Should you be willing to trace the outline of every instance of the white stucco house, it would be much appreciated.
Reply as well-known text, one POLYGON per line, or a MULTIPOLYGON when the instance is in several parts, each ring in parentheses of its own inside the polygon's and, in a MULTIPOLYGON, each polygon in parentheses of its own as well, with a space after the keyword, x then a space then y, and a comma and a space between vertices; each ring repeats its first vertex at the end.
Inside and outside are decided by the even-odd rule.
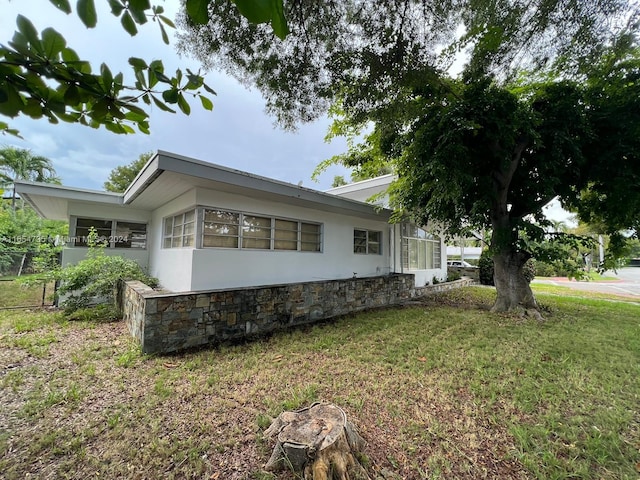
POLYGON ((386 188, 392 178, 387 176, 356 183, 323 192, 274 180, 164 151, 158 151, 123 194, 22 181, 16 183, 16 190, 42 217, 69 221, 70 231, 62 256, 63 265, 76 263, 87 255, 86 238, 91 226, 110 243, 107 253, 132 258, 157 278, 165 289, 174 292, 189 292, 337 279, 371 277, 397 273, 414 274, 416 287, 446 278, 446 250, 441 238, 411 223, 389 223, 391 210, 366 203, 366 199, 386 188))

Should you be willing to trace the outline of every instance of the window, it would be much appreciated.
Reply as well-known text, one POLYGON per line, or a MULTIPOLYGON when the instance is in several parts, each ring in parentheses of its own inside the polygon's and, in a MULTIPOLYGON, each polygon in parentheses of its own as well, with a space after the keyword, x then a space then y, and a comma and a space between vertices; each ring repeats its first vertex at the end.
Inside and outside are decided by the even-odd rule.
POLYGON ((147 224, 125 221, 84 218, 76 218, 76 222, 74 240, 74 246, 87 246, 88 237, 92 227, 96 230, 99 241, 104 242, 108 248, 121 248, 146 249, 147 233, 147 224))
POLYGON ((164 248, 194 247, 195 234, 195 210, 191 210, 165 219, 163 239, 163 244, 164 248))
MULTIPOLYGON (((200 221, 196 222, 199 228, 198 233, 202 241, 197 247, 208 248, 232 248, 321 252, 322 244, 321 225, 318 224, 254 214, 235 212, 211 208, 197 208, 200 221)), ((182 246, 193 246, 193 226, 189 228, 189 244, 185 243, 185 235, 180 228, 190 223, 182 216, 191 213, 195 219, 194 210, 186 213, 165 219, 164 248, 174 248, 182 246)))
POLYGON ((440 268, 441 264, 441 243, 439 237, 431 234, 413 224, 404 224, 402 227, 402 253, 403 267, 409 269, 422 270, 429 269, 440 268))
POLYGON ((382 254, 382 232, 378 231, 374 231, 354 229, 354 253, 361 254, 382 254))
POLYGON ((202 247, 215 247, 238 248, 239 244, 239 214, 225 211, 209 209, 204 209, 203 234, 203 238, 202 247))
POLYGON ((265 249, 271 249, 271 218, 248 215, 243 215, 242 238, 242 248, 265 249))
POLYGON ((301 240, 301 246, 300 250, 304 251, 321 252, 321 226, 318 224, 304 223, 300 222, 301 240))

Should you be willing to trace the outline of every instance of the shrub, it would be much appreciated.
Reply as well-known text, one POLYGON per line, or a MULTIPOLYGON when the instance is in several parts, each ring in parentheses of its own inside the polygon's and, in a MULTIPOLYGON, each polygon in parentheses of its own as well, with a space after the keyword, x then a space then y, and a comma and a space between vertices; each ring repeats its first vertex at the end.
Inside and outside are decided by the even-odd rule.
POLYGON ((449 273, 448 271, 447 281, 450 282, 454 281, 462 279, 461 278, 461 273, 458 271, 450 271, 449 273))
POLYGON ((525 264, 523 268, 523 274, 528 283, 529 283, 535 278, 536 272, 536 263, 534 259, 530 258, 525 264))
MULTIPOLYGON (((479 271, 479 277, 481 285, 487 285, 494 286, 494 267, 492 255, 489 252, 489 250, 483 250, 478 263, 479 271)), ((530 282, 534 279, 536 272, 535 267, 535 263, 533 259, 529 259, 525 264, 523 268, 523 274, 526 280, 530 282)))
POLYGON ((536 261, 535 265, 536 267, 536 272, 535 272, 537 276, 546 277, 551 277, 556 276, 556 270, 554 266, 546 262, 540 261, 536 261))
POLYGON ((479 280, 482 285, 494 285, 494 268, 492 255, 488 252, 490 251, 486 249, 482 251, 482 252, 480 257, 478 261, 479 273, 479 280))
POLYGON ((74 265, 68 266, 60 270, 58 277, 61 283, 58 293, 67 296, 61 304, 67 312, 73 312, 79 309, 85 308, 97 299, 105 303, 115 305, 115 293, 117 285, 120 280, 139 280, 153 288, 158 285, 157 279, 149 276, 135 261, 118 256, 108 256, 104 251, 104 245, 98 242, 96 233, 93 228, 89 234, 87 258, 74 265))

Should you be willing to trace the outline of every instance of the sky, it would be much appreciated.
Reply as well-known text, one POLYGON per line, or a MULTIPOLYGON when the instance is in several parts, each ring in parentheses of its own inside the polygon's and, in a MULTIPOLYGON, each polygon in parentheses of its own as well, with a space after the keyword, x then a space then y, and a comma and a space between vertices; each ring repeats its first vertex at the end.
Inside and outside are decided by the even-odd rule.
MULTIPOLYGON (((264 101, 258 91, 248 89, 229 76, 214 71, 206 73, 205 80, 218 94, 212 98, 215 107, 212 112, 204 110, 197 99, 191 100, 191 115, 165 113, 156 108, 149 109, 151 134, 116 135, 103 128, 96 130, 79 125, 62 123, 50 124, 46 119, 34 120, 27 117, 8 119, 11 127, 19 130, 24 140, 7 135, 0 139, 0 145, 28 149, 51 160, 64 185, 101 190, 111 170, 120 165, 126 165, 145 152, 163 150, 287 182, 321 190, 329 189, 335 175, 349 176, 348 170, 338 166, 329 168, 316 182, 310 179, 314 169, 321 161, 346 151, 346 140, 334 139, 330 144, 323 141, 330 122, 326 117, 312 124, 301 125, 296 132, 286 132, 275 126, 273 119, 264 113, 264 101)), ((128 61, 134 55, 149 62, 155 59, 163 59, 165 71, 172 72, 178 68, 200 70, 199 62, 189 58, 180 58, 175 49, 175 39, 168 45, 163 44, 157 25, 150 22, 141 27, 136 37, 130 37, 111 14, 105 0, 96 0, 98 11, 98 26, 87 30, 75 13, 67 15, 57 9, 47 0, 0 0, 0 42, 5 43, 14 35, 16 15, 22 14, 29 18, 39 31, 52 26, 66 38, 68 46, 76 50, 80 57, 91 62, 94 71, 98 71, 101 63, 107 63, 114 74, 123 71, 125 83, 134 84, 128 61)), ((555 202, 544 210, 549 218, 566 221, 570 216, 555 202)), ((164 6, 167 17, 174 18, 180 0, 155 0, 150 3, 164 6)))
MULTIPOLYGON (((101 190, 111 170, 116 166, 128 164, 144 152, 163 150, 283 181, 321 190, 329 189, 335 175, 350 175, 343 167, 332 167, 315 182, 311 178, 314 169, 321 161, 346 150, 346 142, 340 138, 327 144, 324 139, 329 123, 326 118, 315 123, 301 126, 296 133, 286 132, 274 126, 273 119, 264 113, 264 102, 258 91, 249 90, 230 77, 216 72, 206 73, 206 83, 218 93, 212 99, 214 106, 213 112, 204 110, 197 99, 191 100, 191 115, 165 113, 156 108, 149 110, 151 134, 116 135, 103 128, 96 130, 84 126, 64 123, 50 124, 47 119, 34 120, 24 117, 3 120, 19 130, 24 140, 7 135, 0 137, 0 145, 28 149, 51 160, 64 185, 101 190)), ((200 70, 199 62, 188 58, 180 58, 175 51, 175 39, 168 45, 163 44, 157 24, 150 22, 139 28, 138 36, 130 37, 111 14, 106 0, 95 0, 98 11, 98 26, 87 30, 74 12, 69 16, 57 9, 47 0, 0 0, 0 42, 5 43, 14 35, 16 15, 22 14, 31 20, 39 31, 52 26, 66 38, 68 46, 76 50, 80 57, 91 62, 94 71, 98 71, 101 63, 107 63, 114 74, 123 71, 125 83, 134 84, 132 72, 127 62, 129 57, 136 56, 149 62, 155 59, 163 59, 165 71, 173 72, 178 68, 200 70)), ((174 18, 180 0, 155 0, 150 3, 164 6, 167 17, 174 18)))

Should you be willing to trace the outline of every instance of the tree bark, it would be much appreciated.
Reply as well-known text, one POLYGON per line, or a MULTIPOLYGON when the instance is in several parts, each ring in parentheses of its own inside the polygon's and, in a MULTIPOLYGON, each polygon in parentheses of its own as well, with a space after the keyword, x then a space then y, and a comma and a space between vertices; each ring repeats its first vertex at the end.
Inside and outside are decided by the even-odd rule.
POLYGON ((351 423, 347 421, 345 412, 333 404, 315 403, 309 407, 293 412, 283 412, 263 434, 268 438, 275 438, 276 442, 272 455, 264 468, 268 471, 277 471, 289 468, 306 480, 371 480, 366 471, 356 458, 365 446, 365 442, 351 423))
POLYGON ((538 319, 542 318, 539 312, 538 306, 528 281, 525 277, 523 269, 529 257, 525 254, 520 252, 504 252, 494 255, 494 283, 496 287, 497 297, 495 302, 491 310, 493 312, 508 312, 522 314, 534 317, 538 319))

